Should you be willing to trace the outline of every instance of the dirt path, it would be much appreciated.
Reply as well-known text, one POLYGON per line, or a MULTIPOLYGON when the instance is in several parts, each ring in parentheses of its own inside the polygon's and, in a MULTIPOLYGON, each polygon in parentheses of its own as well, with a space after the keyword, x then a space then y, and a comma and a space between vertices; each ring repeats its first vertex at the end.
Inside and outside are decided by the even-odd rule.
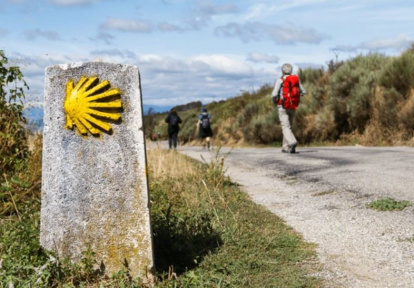
POLYGON ((279 149, 267 148, 222 148, 220 152, 203 150, 199 147, 185 147, 179 147, 178 151, 199 160, 220 157, 226 157, 227 173, 233 181, 238 182, 254 201, 265 206, 271 211, 284 219, 289 225, 302 234, 306 240, 318 244, 317 252, 324 269, 321 275, 330 281, 329 287, 414 287, 414 206, 395 212, 379 212, 366 208, 366 204, 378 199, 386 197, 414 202, 414 148, 405 147, 383 148, 345 147, 299 148, 299 154, 282 154, 279 149))

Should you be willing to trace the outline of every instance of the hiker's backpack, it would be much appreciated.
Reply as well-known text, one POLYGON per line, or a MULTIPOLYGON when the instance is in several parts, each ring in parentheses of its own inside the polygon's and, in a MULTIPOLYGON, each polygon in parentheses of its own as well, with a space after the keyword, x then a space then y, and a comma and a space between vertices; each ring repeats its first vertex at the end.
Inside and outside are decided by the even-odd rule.
POLYGON ((201 126, 204 130, 205 129, 210 127, 210 122, 209 115, 202 115, 201 122, 201 126))
POLYGON ((170 114, 170 118, 169 123, 171 126, 177 126, 179 121, 178 119, 178 115, 174 114, 170 114))
POLYGON ((281 80, 283 81, 282 86, 282 93, 283 97, 281 100, 281 104, 284 109, 289 109, 294 110, 298 107, 300 102, 300 98, 299 79, 297 75, 293 74, 291 75, 287 75, 284 79, 282 76, 281 80))

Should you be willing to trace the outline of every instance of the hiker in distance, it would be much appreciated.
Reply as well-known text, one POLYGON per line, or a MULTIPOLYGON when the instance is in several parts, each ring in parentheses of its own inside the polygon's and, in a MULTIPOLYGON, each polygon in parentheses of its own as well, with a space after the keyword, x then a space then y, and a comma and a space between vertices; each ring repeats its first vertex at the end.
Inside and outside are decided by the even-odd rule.
POLYGON ((198 117, 197 125, 197 129, 199 133, 199 138, 202 139, 203 149, 206 147, 209 151, 210 145, 211 137, 213 137, 213 134, 210 123, 211 123, 211 115, 207 113, 207 110, 204 106, 201 110, 201 114, 198 117))
POLYGON ((169 149, 173 149, 171 148, 177 149, 177 143, 178 133, 180 129, 179 124, 183 122, 177 113, 177 111, 173 108, 168 115, 165 120, 166 123, 168 123, 168 131, 167 129, 168 139, 169 149))
POLYGON ((278 106, 278 112, 283 134, 283 139, 282 152, 287 153, 296 153, 297 141, 292 131, 293 123, 295 112, 300 102, 300 98, 307 93, 301 84, 299 78, 296 74, 292 74, 293 68, 291 64, 286 63, 282 67, 282 77, 277 79, 271 96, 273 104, 278 106))

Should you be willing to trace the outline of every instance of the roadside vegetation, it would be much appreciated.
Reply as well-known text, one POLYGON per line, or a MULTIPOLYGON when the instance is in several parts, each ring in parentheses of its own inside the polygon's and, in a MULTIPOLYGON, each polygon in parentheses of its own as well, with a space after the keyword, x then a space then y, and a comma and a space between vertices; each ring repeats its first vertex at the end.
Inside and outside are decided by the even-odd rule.
MULTIPOLYGON (((323 287, 323 281, 316 277, 319 267, 315 257, 314 246, 306 242, 279 218, 253 202, 224 173, 224 158, 217 158, 209 163, 198 163, 180 154, 159 149, 148 151, 149 186, 156 269, 156 287, 323 287)), ((127 267, 112 275, 102 275, 99 271, 99 261, 91 250, 85 250, 81 261, 74 263, 42 248, 39 241, 42 140, 41 135, 30 135, 24 127, 25 120, 22 114, 24 93, 26 86, 19 68, 10 66, 4 53, 0 51, 0 76, 1 90, 0 99, 1 131, 0 144, 1 150, 0 165, 1 169, 0 194, 0 287, 145 287, 141 279, 131 279, 127 267), (31 148, 29 152, 28 138, 32 139, 31 148)))
MULTIPOLYGON (((346 61, 338 62, 330 61, 327 69, 299 69, 298 74, 307 91, 307 96, 303 98, 296 115, 294 123, 295 135, 301 145, 365 145, 372 146, 395 145, 405 145, 414 146, 414 46, 395 58, 376 53, 357 56, 346 61)), ((282 141, 282 134, 278 119, 277 109, 271 104, 270 97, 273 87, 273 83, 263 85, 258 91, 244 92, 228 100, 210 103, 206 105, 213 118, 214 142, 218 145, 261 145, 278 146, 282 141)), ((184 143, 197 143, 195 125, 202 103, 193 103, 188 107, 183 106, 178 107, 179 114, 183 121, 178 139, 184 143)), ((156 131, 166 137, 165 113, 150 113, 146 118, 147 124, 150 118, 152 124, 146 126, 147 132, 156 131)))
POLYGON ((366 207, 374 210, 381 211, 401 211, 405 209, 407 207, 412 206, 412 203, 406 200, 398 201, 392 198, 384 198, 372 202, 366 205, 366 207))

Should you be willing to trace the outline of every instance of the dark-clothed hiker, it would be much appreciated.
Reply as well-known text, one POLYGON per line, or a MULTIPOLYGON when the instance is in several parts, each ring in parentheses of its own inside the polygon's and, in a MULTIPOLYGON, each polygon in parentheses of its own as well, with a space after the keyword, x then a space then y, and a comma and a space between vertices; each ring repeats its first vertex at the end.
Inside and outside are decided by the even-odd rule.
POLYGON ((202 140, 203 144, 203 148, 205 147, 210 150, 210 145, 211 137, 213 137, 213 134, 210 123, 211 123, 211 115, 207 113, 207 110, 204 106, 201 110, 202 113, 198 116, 197 127, 198 132, 199 130, 199 136, 202 140))
POLYGON ((172 148, 176 149, 177 147, 177 142, 178 134, 180 129, 179 124, 183 122, 177 113, 176 109, 172 109, 168 115, 165 120, 166 123, 168 123, 168 131, 167 129, 168 135, 168 139, 169 149, 173 149, 172 148))
POLYGON ((278 105, 278 112, 283 134, 283 139, 282 152, 289 153, 296 153, 297 141, 292 131, 292 127, 296 109, 300 103, 300 98, 307 93, 301 84, 298 76, 292 73, 293 68, 292 65, 287 63, 282 66, 282 77, 276 80, 273 91, 271 95, 273 104, 278 105))

